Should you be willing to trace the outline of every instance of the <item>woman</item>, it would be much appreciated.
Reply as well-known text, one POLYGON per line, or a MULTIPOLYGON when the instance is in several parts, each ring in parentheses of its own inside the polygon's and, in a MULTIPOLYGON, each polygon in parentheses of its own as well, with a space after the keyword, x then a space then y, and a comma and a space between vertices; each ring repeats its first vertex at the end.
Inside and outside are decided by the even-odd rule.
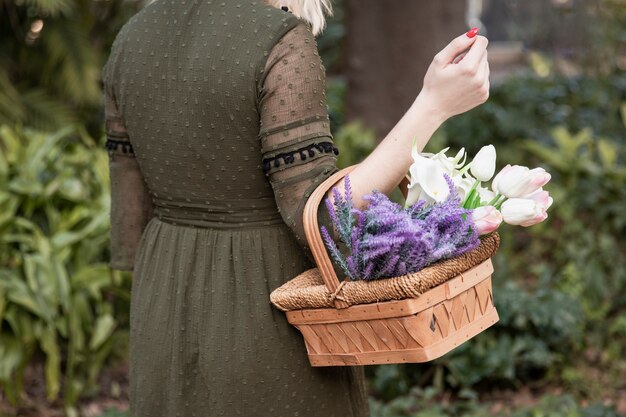
MULTIPOLYGON (((130 405, 133 417, 251 416, 360 417, 369 415, 363 373, 361 367, 310 368, 301 336, 269 302, 269 292, 311 266, 301 221, 302 208, 311 191, 337 169, 325 98, 325 75, 314 37, 324 26, 323 15, 327 0, 294 0, 265 4, 259 1, 156 0, 133 17, 119 32, 103 72, 111 186, 111 268, 133 271, 131 302, 130 405)), ((486 101, 489 89, 486 39, 471 33, 459 36, 434 58, 415 102, 373 153, 351 175, 355 204, 362 204, 361 196, 376 189, 387 192, 398 184, 411 163, 410 148, 415 137, 421 149, 444 120, 486 101)), ((320 211, 320 221, 329 221, 320 211)))

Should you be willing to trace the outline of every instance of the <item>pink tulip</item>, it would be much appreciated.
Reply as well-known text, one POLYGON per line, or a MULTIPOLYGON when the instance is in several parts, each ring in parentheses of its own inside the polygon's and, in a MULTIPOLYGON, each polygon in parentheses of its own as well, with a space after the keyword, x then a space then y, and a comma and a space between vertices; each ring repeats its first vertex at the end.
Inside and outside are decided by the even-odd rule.
POLYGON ((542 211, 534 217, 520 224, 520 226, 527 227, 540 223, 547 219, 548 215, 546 211, 542 211))
POLYGON ((541 189, 551 178, 550 174, 546 172, 543 168, 535 168, 531 170, 527 167, 515 165, 507 165, 497 174, 492 183, 492 189, 496 192, 509 198, 523 198, 541 189))
POLYGON ((533 199, 511 198, 504 202, 501 207, 501 211, 504 222, 513 225, 519 225, 525 227, 531 226, 541 222, 548 217, 545 206, 537 203, 533 199))
POLYGON ((546 210, 552 205, 553 201, 552 197, 548 193, 541 188, 533 193, 525 197, 532 200, 544 210, 546 210))
POLYGON ((541 190, 543 186, 549 182, 552 176, 542 168, 535 168, 529 171, 530 176, 531 174, 531 179, 529 183, 527 191, 529 191, 525 195, 527 196, 537 191, 541 190))
POLYGON ((490 233, 496 230, 502 222, 503 218, 501 214, 495 207, 491 206, 481 206, 483 207, 478 207, 472 211, 472 219, 476 227, 478 234, 482 235, 490 233))

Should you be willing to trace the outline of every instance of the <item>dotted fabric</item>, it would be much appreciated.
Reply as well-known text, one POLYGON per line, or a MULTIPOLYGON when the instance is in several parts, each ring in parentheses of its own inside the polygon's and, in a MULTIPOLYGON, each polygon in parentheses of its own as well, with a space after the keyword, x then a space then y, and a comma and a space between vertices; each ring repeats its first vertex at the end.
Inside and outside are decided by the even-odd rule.
MULTIPOLYGON (((103 74, 107 143, 111 182, 111 268, 133 271, 130 342, 130 405, 132 417, 215 416, 365 417, 369 415, 362 367, 311 368, 301 334, 287 322, 284 314, 270 305, 269 293, 290 279, 312 266, 301 225, 302 207, 313 189, 336 170, 336 153, 330 132, 326 104, 324 71, 310 27, 291 14, 256 1, 209 1, 155 0, 130 19, 117 36, 103 74)), ((320 209, 320 221, 329 224, 326 212, 320 209)))

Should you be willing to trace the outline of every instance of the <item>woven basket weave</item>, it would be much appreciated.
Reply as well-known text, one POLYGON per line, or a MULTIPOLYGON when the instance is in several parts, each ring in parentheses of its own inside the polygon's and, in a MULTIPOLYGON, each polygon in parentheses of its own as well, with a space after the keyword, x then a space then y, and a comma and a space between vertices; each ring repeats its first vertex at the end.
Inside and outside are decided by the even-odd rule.
MULTIPOLYGON (((311 366, 337 366, 430 361, 444 354, 497 322, 498 315, 493 302, 491 279, 493 268, 491 260, 499 245, 499 238, 496 232, 482 238, 479 247, 456 258, 441 261, 413 274, 370 281, 338 281, 322 240, 317 221, 318 206, 330 188, 355 167, 350 167, 336 173, 318 187, 308 200, 303 213, 306 237, 318 267, 306 271, 273 291, 269 299, 276 307, 286 312, 288 321, 303 334, 311 366)), ((406 183, 402 182, 401 190, 406 193, 406 183)))

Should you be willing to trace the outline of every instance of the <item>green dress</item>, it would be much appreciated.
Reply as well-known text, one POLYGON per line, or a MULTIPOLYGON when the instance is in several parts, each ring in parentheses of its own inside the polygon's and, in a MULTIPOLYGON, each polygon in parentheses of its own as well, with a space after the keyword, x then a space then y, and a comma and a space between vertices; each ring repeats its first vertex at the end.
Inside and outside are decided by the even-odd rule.
MULTIPOLYGON (((369 414, 362 367, 313 368, 309 365, 302 336, 269 301, 270 291, 312 266, 301 222, 302 208, 312 190, 336 170, 336 152, 330 132, 325 93, 325 74, 310 27, 291 14, 258 1, 156 0, 137 13, 119 32, 103 72, 106 127, 111 185, 111 268, 133 271, 130 325, 130 405, 132 417, 254 416, 265 417, 364 417, 369 414)), ((327 214, 320 210, 319 221, 328 222, 327 214)))

